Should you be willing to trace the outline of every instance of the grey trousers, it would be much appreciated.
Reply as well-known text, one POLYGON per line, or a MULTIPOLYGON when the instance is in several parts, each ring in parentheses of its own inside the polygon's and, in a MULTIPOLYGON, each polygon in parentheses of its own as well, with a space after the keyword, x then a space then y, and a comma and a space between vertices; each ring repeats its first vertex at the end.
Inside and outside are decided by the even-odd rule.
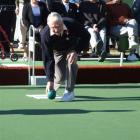
POLYGON ((76 81, 77 73, 78 69, 78 65, 76 63, 72 64, 69 63, 66 58, 67 58, 67 54, 70 52, 63 52, 65 51, 59 52, 54 51, 55 67, 54 83, 54 89, 57 90, 60 86, 61 84, 65 84, 65 90, 69 91, 70 92, 74 91, 74 89, 76 81))
POLYGON ((135 19, 130 19, 127 23, 127 24, 123 26, 121 25, 113 26, 112 29, 112 34, 119 37, 120 36, 124 36, 122 35, 126 36, 127 34, 130 39, 132 35, 133 36, 138 36, 138 25, 135 19))
POLYGON ((106 51, 106 28, 103 28, 101 31, 100 29, 99 36, 98 38, 97 35, 97 33, 92 29, 94 28, 89 27, 91 28, 87 28, 88 32, 89 32, 91 37, 90 40, 90 44, 93 50, 95 47, 96 47, 99 40, 99 37, 100 37, 100 38, 103 42, 103 46, 102 51, 106 51))

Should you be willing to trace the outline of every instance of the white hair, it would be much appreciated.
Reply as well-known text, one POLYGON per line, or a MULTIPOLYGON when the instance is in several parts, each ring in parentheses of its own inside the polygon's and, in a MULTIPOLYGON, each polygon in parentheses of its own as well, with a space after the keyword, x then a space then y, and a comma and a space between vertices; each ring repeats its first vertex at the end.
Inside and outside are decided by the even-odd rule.
POLYGON ((47 24, 50 25, 50 23, 55 22, 63 22, 63 20, 60 14, 56 12, 51 12, 48 16, 47 20, 47 24))

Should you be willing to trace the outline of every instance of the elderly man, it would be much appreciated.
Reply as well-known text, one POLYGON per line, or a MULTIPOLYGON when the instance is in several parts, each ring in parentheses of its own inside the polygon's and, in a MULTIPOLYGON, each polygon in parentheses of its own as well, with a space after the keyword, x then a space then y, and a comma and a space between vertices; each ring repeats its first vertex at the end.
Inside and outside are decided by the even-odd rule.
POLYGON ((62 99, 62 101, 72 101, 74 98, 74 88, 76 80, 77 72, 78 68, 76 63, 77 61, 77 54, 81 52, 84 49, 89 46, 89 42, 90 36, 89 34, 81 24, 70 18, 62 18, 58 13, 54 12, 53 12, 48 16, 47 20, 47 24, 48 24, 41 33, 41 42, 43 57, 44 65, 48 80, 46 88, 46 94, 49 90, 53 89, 56 90, 59 88, 60 84, 66 81, 65 86, 65 90, 62 99))
POLYGON ((69 0, 69 2, 74 3, 79 7, 79 5, 82 0, 69 0))

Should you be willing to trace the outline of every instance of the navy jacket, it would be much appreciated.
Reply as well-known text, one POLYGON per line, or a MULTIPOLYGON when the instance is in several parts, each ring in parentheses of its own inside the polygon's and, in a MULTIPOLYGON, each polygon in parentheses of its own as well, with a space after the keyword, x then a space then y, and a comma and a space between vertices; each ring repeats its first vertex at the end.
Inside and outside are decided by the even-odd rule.
POLYGON ((63 3, 61 2, 54 2, 52 3, 51 12, 57 12, 63 17, 68 17, 76 19, 78 14, 77 12, 78 8, 76 5, 77 4, 71 3, 69 1, 69 8, 68 12, 67 12, 63 3))
POLYGON ((86 26, 94 27, 92 26, 95 24, 97 24, 99 29, 101 29, 105 27, 106 27, 106 23, 107 9, 104 1, 100 0, 97 1, 99 2, 93 3, 89 1, 84 1, 80 3, 79 7, 80 19, 82 23, 86 26))
POLYGON ((42 53, 45 69, 46 72, 48 77, 49 81, 53 81, 54 79, 54 64, 55 64, 53 52, 54 50, 57 51, 61 51, 59 52, 65 51, 65 52, 69 51, 74 50, 78 53, 79 53, 83 50, 89 47, 89 44, 90 36, 87 30, 79 23, 75 20, 70 18, 64 18, 64 23, 67 28, 67 31, 64 31, 63 35, 61 37, 55 36, 57 35, 50 36, 50 30, 48 26, 45 27, 41 33, 41 41, 42 53))

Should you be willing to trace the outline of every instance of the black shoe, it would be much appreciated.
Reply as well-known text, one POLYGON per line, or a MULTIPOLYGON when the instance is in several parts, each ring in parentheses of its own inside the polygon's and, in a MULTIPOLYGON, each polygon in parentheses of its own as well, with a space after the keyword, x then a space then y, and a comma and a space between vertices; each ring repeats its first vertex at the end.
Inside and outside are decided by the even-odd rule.
POLYGON ((140 58, 139 54, 135 53, 136 57, 140 60, 140 58))
POLYGON ((98 60, 98 62, 104 62, 104 61, 106 57, 106 52, 103 51, 99 57, 98 60))

